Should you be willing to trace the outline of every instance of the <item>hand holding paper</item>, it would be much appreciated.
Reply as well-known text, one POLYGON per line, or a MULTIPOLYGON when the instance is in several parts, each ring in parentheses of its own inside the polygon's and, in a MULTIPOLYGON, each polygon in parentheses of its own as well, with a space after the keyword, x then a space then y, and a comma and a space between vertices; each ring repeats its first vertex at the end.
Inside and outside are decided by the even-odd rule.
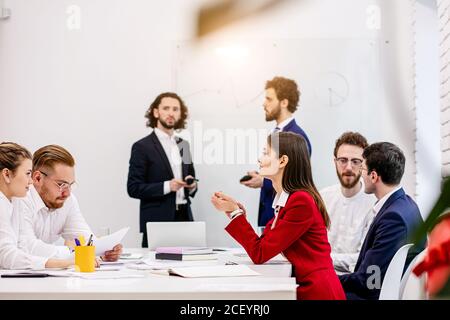
MULTIPOLYGON (((106 252, 111 250, 115 251, 120 252, 117 256, 117 258, 121 255, 122 247, 120 244, 122 240, 130 228, 126 227, 110 235, 105 236, 100 238, 94 237, 93 241, 93 245, 96 247, 95 254, 99 256, 104 256, 106 252)), ((116 255, 113 253, 108 253, 108 254, 111 257, 116 255)), ((106 258, 108 259, 108 255, 106 258)), ((112 260, 107 260, 110 261, 112 260)))

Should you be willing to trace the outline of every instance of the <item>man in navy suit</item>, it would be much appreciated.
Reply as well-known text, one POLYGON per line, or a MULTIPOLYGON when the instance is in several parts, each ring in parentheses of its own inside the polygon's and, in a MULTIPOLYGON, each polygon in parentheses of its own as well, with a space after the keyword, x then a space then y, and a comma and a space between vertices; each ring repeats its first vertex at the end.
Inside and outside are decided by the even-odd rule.
MULTIPOLYGON (((280 131, 285 132, 292 132, 298 134, 304 138, 307 144, 310 155, 311 153, 311 144, 305 132, 297 124, 294 118, 293 114, 296 110, 299 102, 300 94, 296 81, 282 77, 276 77, 271 80, 267 81, 265 88, 265 99, 264 106, 266 121, 276 121, 277 125, 273 133, 280 131)), ((274 211, 272 206, 275 194, 272 183, 269 179, 263 179, 255 170, 247 173, 252 177, 249 181, 240 182, 244 185, 251 188, 261 188, 258 218, 258 226, 265 226, 274 216, 274 211)))
POLYGON ((151 105, 146 114, 147 126, 154 129, 152 133, 133 144, 129 164, 129 172, 127 186, 127 190, 130 197, 140 199, 140 230, 143 234, 142 247, 148 247, 146 228, 146 223, 150 221, 194 221, 190 205, 190 197, 194 196, 197 190, 197 184, 194 179, 192 184, 190 180, 195 177, 195 172, 188 143, 182 139, 174 136, 174 131, 185 128, 188 111, 182 99, 175 93, 166 92, 159 95, 151 105))
MULTIPOLYGON (((396 146, 387 142, 371 144, 364 150, 363 155, 364 160, 361 169, 362 174, 365 184, 365 192, 374 194, 378 200, 373 208, 375 217, 367 233, 358 258, 354 273, 341 275, 340 279, 348 299, 358 300, 363 299, 375 300, 379 298, 381 285, 390 262, 398 249, 408 242, 415 230, 424 221, 416 204, 404 191, 400 184, 404 172, 405 158, 401 150, 396 146)), ((424 243, 414 248, 410 249, 405 267, 406 268, 414 257, 424 248, 424 243)))

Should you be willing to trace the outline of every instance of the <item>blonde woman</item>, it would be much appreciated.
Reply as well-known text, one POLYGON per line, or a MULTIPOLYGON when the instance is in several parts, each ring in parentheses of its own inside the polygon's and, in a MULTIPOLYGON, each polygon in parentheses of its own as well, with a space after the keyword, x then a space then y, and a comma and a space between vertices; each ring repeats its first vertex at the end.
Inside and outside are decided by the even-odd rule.
POLYGON ((14 197, 24 197, 26 194, 32 181, 31 179, 32 163, 30 152, 18 144, 9 142, 0 143, 0 269, 33 269, 56 268, 67 267, 73 264, 73 260, 65 260, 53 259, 50 257, 43 257, 31 255, 24 251, 18 248, 18 240, 21 217, 17 215, 13 214, 13 207, 11 202, 14 197))

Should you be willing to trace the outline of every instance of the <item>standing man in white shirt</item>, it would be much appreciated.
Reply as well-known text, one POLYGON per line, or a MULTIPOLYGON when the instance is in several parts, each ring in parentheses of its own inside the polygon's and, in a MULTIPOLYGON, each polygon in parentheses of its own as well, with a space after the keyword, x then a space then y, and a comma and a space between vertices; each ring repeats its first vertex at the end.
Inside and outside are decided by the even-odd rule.
MULTIPOLYGON (((33 183, 25 198, 19 198, 14 201, 14 210, 23 216, 23 226, 20 231, 19 246, 25 249, 32 254, 40 256, 52 256, 58 258, 68 258, 71 254, 71 247, 75 246, 74 239, 82 235, 87 241, 92 233, 82 214, 76 198, 71 192, 75 182, 75 161, 72 155, 63 147, 56 145, 48 145, 37 150, 33 156, 33 171, 32 175, 33 183), (55 245, 62 237, 65 241, 65 245, 55 245)), ((122 251, 122 245, 118 244, 111 250, 106 252, 102 259, 108 261, 114 261, 118 259, 122 251)))
POLYGON ((176 93, 166 92, 161 94, 153 101, 146 113, 147 126, 154 129, 152 133, 133 144, 129 164, 129 172, 127 186, 129 196, 140 200, 140 232, 143 233, 142 247, 148 247, 146 223, 152 221, 194 221, 190 205, 190 198, 194 196, 197 190, 197 184, 195 178, 195 172, 190 151, 189 144, 184 140, 174 135, 175 130, 185 129, 188 110, 182 99, 176 93))
POLYGON ((363 160, 362 155, 364 150, 368 145, 366 138, 357 132, 345 132, 336 142, 334 150, 334 160, 336 171, 340 184, 327 187, 320 191, 330 217, 331 225, 328 234, 328 239, 332 248, 331 256, 335 270, 340 274, 350 273, 354 270, 359 254, 364 239, 374 215, 372 208, 377 199, 374 195, 365 193, 363 181, 361 178, 361 167, 363 160))

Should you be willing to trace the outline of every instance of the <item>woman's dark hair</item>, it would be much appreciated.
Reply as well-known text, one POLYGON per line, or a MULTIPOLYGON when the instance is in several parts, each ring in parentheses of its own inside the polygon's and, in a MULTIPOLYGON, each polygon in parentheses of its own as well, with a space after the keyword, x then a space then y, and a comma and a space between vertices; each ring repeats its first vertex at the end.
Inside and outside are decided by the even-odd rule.
POLYGON ((183 100, 175 93, 170 92, 160 93, 156 98, 151 104, 149 108, 146 112, 145 116, 148 120, 146 124, 147 127, 156 128, 158 119, 154 117, 153 110, 159 107, 163 98, 171 98, 176 99, 179 101, 181 109, 181 118, 176 124, 174 130, 185 129, 186 124, 186 120, 188 116, 188 110, 183 100))
POLYGON ((314 200, 323 218, 326 227, 329 228, 330 224, 330 220, 324 203, 315 185, 313 180, 309 154, 307 145, 305 139, 300 135, 288 132, 281 132, 268 136, 268 144, 277 152, 279 157, 286 155, 289 160, 285 168, 282 180, 282 186, 284 191, 288 193, 292 193, 296 191, 304 191, 310 194, 314 200))

